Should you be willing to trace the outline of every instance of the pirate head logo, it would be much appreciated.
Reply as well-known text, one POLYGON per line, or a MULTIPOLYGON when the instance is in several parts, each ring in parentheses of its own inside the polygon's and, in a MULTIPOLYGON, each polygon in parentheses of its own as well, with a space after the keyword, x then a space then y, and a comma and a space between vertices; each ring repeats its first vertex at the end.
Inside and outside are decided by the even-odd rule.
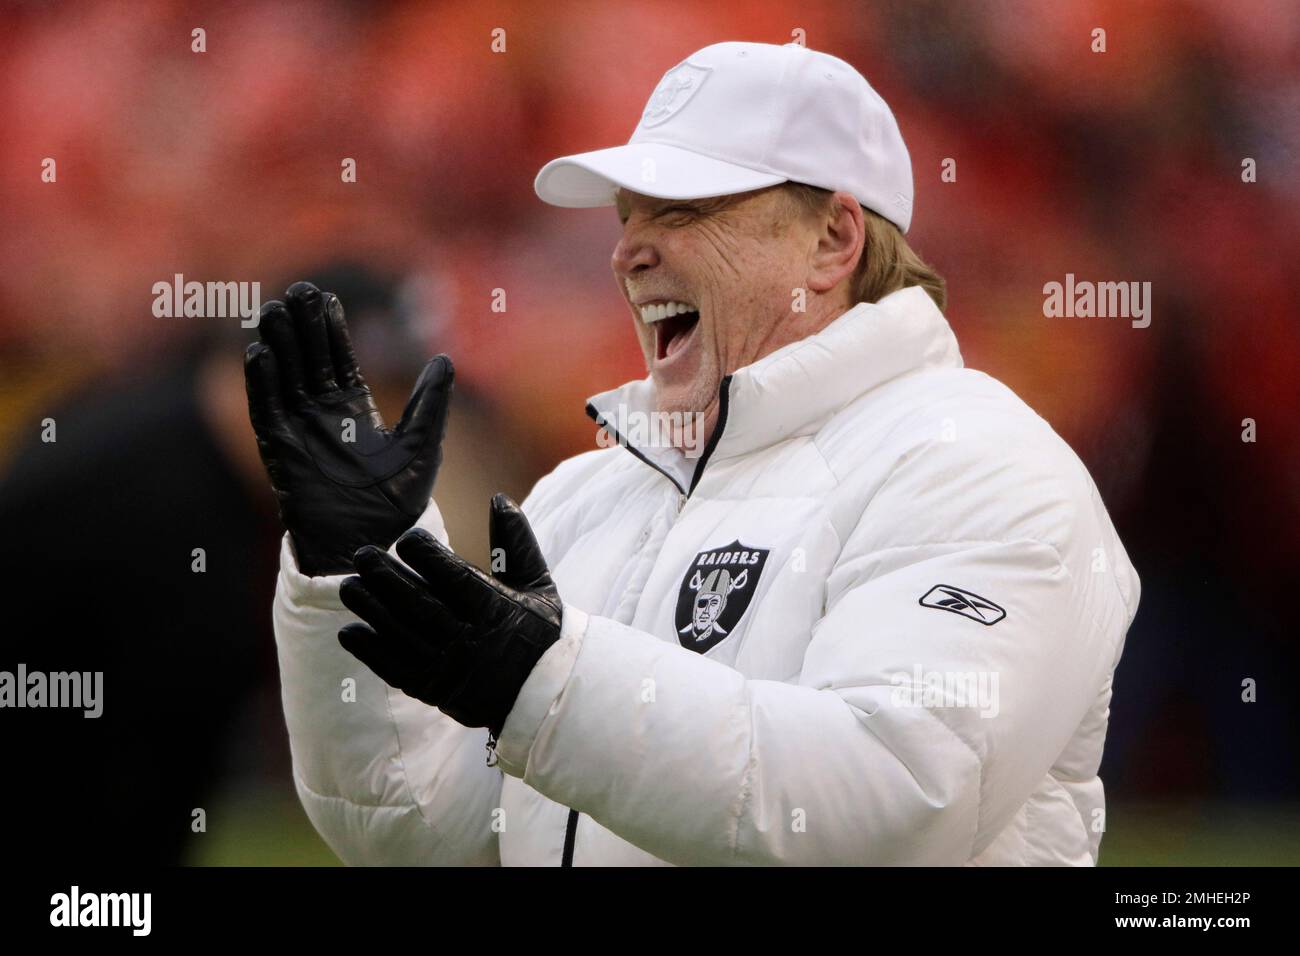
POLYGON ((722 641, 739 622, 751 602, 770 550, 747 547, 737 540, 726 546, 698 554, 687 571, 680 588, 676 611, 676 624, 681 644, 685 647, 703 653, 722 641))
POLYGON ((698 90, 712 70, 708 67, 700 67, 684 61, 666 73, 652 94, 644 110, 640 126, 646 128, 661 125, 682 109, 698 90))

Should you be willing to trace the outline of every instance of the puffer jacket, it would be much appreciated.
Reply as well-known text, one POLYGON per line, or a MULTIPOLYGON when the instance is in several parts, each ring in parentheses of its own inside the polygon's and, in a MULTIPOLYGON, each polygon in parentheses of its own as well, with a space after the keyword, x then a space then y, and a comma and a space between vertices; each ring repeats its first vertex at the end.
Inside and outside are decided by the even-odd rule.
MULTIPOLYGON (((492 755, 486 730, 468 728, 387 686, 339 646, 335 634, 354 617, 338 602, 339 577, 303 577, 285 536, 274 616, 296 787, 311 821, 345 863, 530 865, 775 864, 1094 864, 1104 826, 1104 794, 1098 774, 1116 665, 1139 598, 1139 582, 1085 467, 1050 426, 997 380, 965 368, 948 322, 921 289, 912 287, 851 309, 821 331, 732 374, 722 383, 720 424, 700 457, 661 447, 613 446, 576 456, 540 481, 524 503, 564 602, 562 632, 523 686, 492 755)), ((596 397, 587 410, 597 421, 633 421, 652 406, 648 379, 596 397)), ((446 540, 435 503, 418 523, 446 540)))

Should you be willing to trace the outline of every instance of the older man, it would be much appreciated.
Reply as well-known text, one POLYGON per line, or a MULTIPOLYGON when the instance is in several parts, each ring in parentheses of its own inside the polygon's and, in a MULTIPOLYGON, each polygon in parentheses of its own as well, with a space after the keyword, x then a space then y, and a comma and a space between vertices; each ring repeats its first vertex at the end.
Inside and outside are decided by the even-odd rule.
POLYGON ((1093 864, 1105 821, 1100 764, 1114 669, 1138 600, 1138 582, 1086 470, 1053 430, 1002 384, 965 368, 943 312, 943 283, 905 244, 913 194, 909 158, 890 109, 848 63, 801 47, 726 42, 701 50, 664 75, 628 145, 555 160, 538 174, 538 195, 561 206, 616 205, 624 229, 611 261, 647 360, 648 377, 592 399, 587 410, 618 442, 562 463, 519 507, 500 495, 490 505, 493 566, 486 574, 453 554, 430 496, 452 375, 445 356, 431 361, 400 424, 384 429, 353 360, 338 300, 302 283, 267 308, 247 361, 252 413, 287 528, 274 614, 297 788, 311 820, 345 862, 447 864, 1093 864), (636 427, 653 416, 669 416, 666 432, 636 427))

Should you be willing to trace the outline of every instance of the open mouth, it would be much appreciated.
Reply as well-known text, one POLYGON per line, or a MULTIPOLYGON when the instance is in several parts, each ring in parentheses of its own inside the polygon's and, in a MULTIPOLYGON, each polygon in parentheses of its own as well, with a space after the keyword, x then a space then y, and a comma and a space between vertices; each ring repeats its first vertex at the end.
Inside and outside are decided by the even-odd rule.
POLYGON ((640 308, 642 320, 654 327, 656 359, 662 361, 670 358, 680 352, 689 344, 700 317, 698 309, 688 303, 673 301, 645 305, 640 308))
POLYGON ((667 318, 656 325, 656 357, 661 360, 669 358, 684 348, 692 336, 691 334, 698 324, 699 318, 698 310, 667 318))

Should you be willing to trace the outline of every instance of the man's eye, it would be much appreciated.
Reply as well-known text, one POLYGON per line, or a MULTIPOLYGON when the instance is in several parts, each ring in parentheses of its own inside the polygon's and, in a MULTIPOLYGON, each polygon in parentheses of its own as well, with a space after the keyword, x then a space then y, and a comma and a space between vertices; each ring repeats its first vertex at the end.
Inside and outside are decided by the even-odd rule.
POLYGON ((678 216, 693 216, 698 212, 694 207, 681 205, 672 206, 666 207, 661 211, 661 215, 678 216))

